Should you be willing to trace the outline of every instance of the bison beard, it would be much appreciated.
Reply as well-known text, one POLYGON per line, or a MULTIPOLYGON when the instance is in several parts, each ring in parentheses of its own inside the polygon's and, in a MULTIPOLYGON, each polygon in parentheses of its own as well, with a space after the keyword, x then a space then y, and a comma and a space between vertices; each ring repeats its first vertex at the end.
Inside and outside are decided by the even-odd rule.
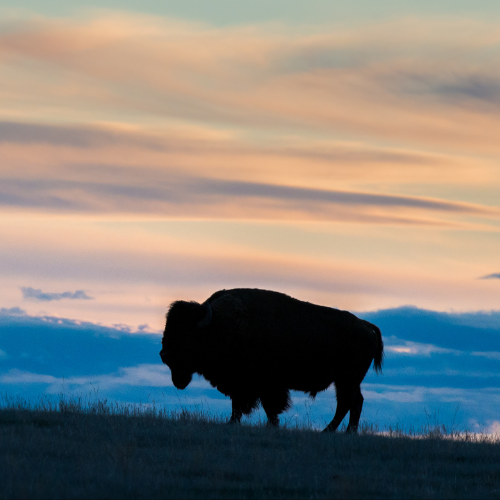
POLYGON ((243 414, 249 414, 262 403, 270 425, 278 425, 278 416, 291 406, 290 389, 305 392, 313 397, 334 383, 336 388, 337 406, 335 416, 324 431, 335 431, 345 416, 350 411, 348 430, 356 433, 363 405, 360 385, 372 362, 376 371, 381 372, 383 356, 383 343, 380 330, 375 325, 360 319, 348 312, 304 302, 277 292, 254 289, 219 290, 203 303, 179 301, 172 303, 169 309, 160 354, 162 361, 170 367, 174 386, 183 390, 189 383, 194 373, 202 375, 214 387, 232 399, 232 413, 230 422, 239 423, 243 414))

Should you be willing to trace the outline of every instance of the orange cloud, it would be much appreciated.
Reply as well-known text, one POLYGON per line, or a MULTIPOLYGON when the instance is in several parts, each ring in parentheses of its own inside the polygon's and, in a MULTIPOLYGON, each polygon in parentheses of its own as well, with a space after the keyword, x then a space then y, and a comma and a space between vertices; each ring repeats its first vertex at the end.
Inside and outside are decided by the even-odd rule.
POLYGON ((323 189, 204 176, 202 171, 194 175, 175 168, 165 169, 150 167, 97 164, 83 164, 79 163, 47 169, 45 165, 34 165, 17 176, 12 167, 5 172, 0 190, 0 204, 11 208, 73 213, 79 212, 137 214, 148 214, 170 218, 192 217, 208 219, 323 220, 390 224, 457 225, 463 215, 498 220, 500 211, 496 208, 475 204, 404 195, 385 194, 355 190, 323 189))
POLYGON ((316 34, 266 26, 223 28, 149 17, 106 12, 84 19, 22 19, 0 28, 0 75, 3 100, 9 103, 0 122, 1 181, 0 202, 5 209, 137 214, 169 218, 308 220, 471 228, 496 228, 499 213, 495 201, 483 200, 483 193, 499 185, 497 164, 499 115, 490 111, 497 103, 500 75, 496 65, 485 65, 497 48, 496 27, 462 20, 443 20, 431 26, 418 19, 316 34), (460 49, 460 57, 450 59, 449 54, 460 49), (471 43, 464 33, 476 35, 471 43))
POLYGON ((90 108, 97 117, 134 115, 140 120, 152 122, 173 118, 270 131, 291 130, 365 137, 450 151, 498 153, 498 134, 500 123, 496 110, 500 101, 500 71, 495 64, 498 38, 496 25, 462 20, 400 20, 380 26, 327 30, 323 34, 293 33, 285 28, 261 26, 242 28, 221 28, 142 16, 108 13, 91 19, 39 20, 19 24, 0 35, 0 51, 3 66, 14 78, 3 77, 4 91, 22 97, 31 90, 30 105, 51 106, 59 116, 64 116, 68 107, 88 120, 90 108), (30 84, 16 90, 16 71, 21 75, 32 76, 30 84))
POLYGON ((469 165, 463 158, 387 148, 376 148, 353 144, 310 141, 283 141, 277 144, 253 143, 230 135, 205 133, 203 129, 155 133, 118 127, 62 126, 7 122, 0 122, 0 151, 3 161, 0 167, 0 205, 16 209, 99 213, 148 214, 170 218, 297 220, 327 220, 370 223, 468 227, 462 217, 469 216, 497 220, 500 213, 497 208, 476 203, 404 194, 404 186, 419 183, 449 186, 451 177, 455 185, 481 186, 486 181, 493 185, 494 168, 484 160, 471 174, 469 165), (388 192, 372 188, 382 181, 387 186, 395 186, 388 192))

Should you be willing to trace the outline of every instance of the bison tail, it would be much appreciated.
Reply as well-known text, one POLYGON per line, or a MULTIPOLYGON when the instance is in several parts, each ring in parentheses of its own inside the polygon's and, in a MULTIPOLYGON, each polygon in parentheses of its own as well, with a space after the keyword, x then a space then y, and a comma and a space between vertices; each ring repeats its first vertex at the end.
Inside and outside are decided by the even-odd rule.
POLYGON ((380 329, 377 326, 370 323, 370 324, 377 336, 378 344, 375 354, 374 359, 374 369, 377 373, 381 373, 382 369, 383 360, 384 354, 384 346, 380 329))

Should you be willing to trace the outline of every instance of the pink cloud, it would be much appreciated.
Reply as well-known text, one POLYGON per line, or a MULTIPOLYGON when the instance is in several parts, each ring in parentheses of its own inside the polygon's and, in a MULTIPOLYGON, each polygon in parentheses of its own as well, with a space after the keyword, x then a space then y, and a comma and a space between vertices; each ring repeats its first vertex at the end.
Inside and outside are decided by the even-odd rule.
MULTIPOLYGON (((400 20, 380 26, 361 26, 315 34, 304 32, 298 35, 285 28, 259 26, 235 29, 183 23, 175 20, 133 16, 116 13, 88 19, 43 20, 21 23, 0 35, 0 50, 4 65, 12 70, 33 71, 33 91, 41 102, 63 108, 70 105, 83 116, 86 108, 103 109, 107 115, 129 113, 142 117, 147 116, 201 121, 268 130, 289 129, 356 134, 405 142, 411 144, 472 152, 483 151, 498 152, 497 133, 499 125, 498 114, 491 112, 500 102, 500 72, 494 63, 497 39, 496 25, 458 19, 437 21, 419 20, 400 20), (63 85, 44 85, 51 76, 58 75, 63 85), (36 69, 27 68, 26 60, 37 61, 36 69), (451 59, 449 53, 461 54, 451 59)), ((16 94, 13 80, 8 90, 16 94)))

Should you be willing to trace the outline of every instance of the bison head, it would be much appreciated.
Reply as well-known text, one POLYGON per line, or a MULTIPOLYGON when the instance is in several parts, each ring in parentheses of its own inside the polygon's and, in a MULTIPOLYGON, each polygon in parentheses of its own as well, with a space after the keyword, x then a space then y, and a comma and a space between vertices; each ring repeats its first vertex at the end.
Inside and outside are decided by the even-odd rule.
POLYGON ((167 315, 167 319, 162 341, 161 360, 170 367, 173 385, 180 390, 185 389, 191 381, 193 374, 197 371, 198 361, 201 353, 200 336, 204 334, 203 329, 208 326, 212 318, 212 311, 209 302, 201 304, 194 302, 177 301, 172 304, 167 315))

